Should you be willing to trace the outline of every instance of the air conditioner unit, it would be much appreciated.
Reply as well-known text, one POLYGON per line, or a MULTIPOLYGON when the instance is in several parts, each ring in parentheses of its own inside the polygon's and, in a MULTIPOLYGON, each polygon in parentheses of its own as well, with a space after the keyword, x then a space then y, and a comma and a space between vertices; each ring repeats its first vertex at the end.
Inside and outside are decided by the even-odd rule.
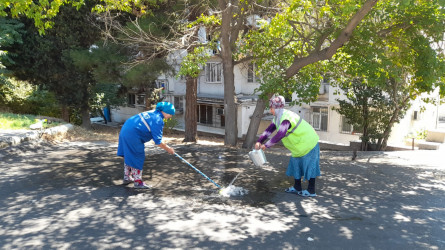
POLYGON ((224 109, 222 108, 217 108, 217 115, 224 115, 224 109))

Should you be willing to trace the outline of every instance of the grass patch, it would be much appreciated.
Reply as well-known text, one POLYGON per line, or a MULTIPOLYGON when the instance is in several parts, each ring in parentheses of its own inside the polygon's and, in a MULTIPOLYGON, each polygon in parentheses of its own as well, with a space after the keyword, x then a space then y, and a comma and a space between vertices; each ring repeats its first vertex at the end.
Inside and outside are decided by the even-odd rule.
MULTIPOLYGON (((8 130, 25 129, 30 129, 31 125, 36 123, 37 116, 33 115, 26 115, 7 113, 0 113, 0 129, 8 130)), ((49 122, 43 123, 43 128, 47 128, 57 126, 61 124, 59 122, 55 122, 47 123, 49 122)))

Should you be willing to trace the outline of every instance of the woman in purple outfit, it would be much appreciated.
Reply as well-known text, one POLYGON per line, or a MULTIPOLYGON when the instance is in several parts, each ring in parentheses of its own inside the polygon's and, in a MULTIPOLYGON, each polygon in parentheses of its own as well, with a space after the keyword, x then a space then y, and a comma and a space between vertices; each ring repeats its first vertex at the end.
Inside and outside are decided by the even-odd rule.
POLYGON ((319 157, 319 146, 318 142, 319 138, 313 127, 297 114, 288 110, 284 109, 285 100, 283 96, 277 96, 271 98, 269 102, 269 106, 274 118, 272 122, 262 134, 255 145, 255 149, 264 149, 269 148, 281 140, 285 147, 291 151, 291 158, 287 168, 286 175, 293 177, 295 181, 294 185, 284 190, 289 193, 295 193, 302 196, 309 197, 315 197, 315 177, 320 176, 319 157), (302 190, 301 181, 302 177, 309 182, 307 190, 302 190), (261 144, 277 129, 277 133, 266 144, 261 144))

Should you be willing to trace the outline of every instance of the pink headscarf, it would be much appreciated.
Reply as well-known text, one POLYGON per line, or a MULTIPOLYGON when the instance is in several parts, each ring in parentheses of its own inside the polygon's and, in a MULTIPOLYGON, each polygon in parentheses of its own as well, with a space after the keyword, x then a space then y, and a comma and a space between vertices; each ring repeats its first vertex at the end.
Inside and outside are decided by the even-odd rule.
POLYGON ((269 107, 272 108, 276 109, 280 109, 284 108, 285 104, 285 98, 282 96, 274 96, 276 97, 272 97, 269 101, 269 107))
POLYGON ((282 115, 283 115, 285 103, 285 98, 282 96, 274 96, 276 97, 272 97, 269 101, 269 107, 275 109, 275 117, 273 122, 275 123, 278 128, 282 115))

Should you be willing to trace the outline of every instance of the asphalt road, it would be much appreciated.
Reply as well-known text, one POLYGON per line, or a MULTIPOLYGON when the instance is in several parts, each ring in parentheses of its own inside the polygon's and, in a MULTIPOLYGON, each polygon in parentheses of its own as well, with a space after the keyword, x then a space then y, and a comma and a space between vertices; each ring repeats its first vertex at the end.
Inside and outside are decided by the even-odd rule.
POLYGON ((443 162, 443 151, 423 151, 359 153, 355 161, 351 160, 351 152, 322 152, 321 159, 322 176, 317 179, 317 198, 304 198, 282 192, 293 181, 284 175, 289 156, 285 149, 277 149, 266 152, 269 164, 261 168, 256 167, 249 161, 246 150, 227 148, 217 145, 174 145, 176 152, 220 185, 225 186, 239 173, 234 185, 250 191, 246 196, 223 198, 214 185, 180 160, 149 144, 143 178, 154 188, 147 191, 137 191, 129 186, 120 186, 122 175, 122 159, 115 156, 117 144, 104 142, 64 142, 55 144, 43 141, 28 141, 16 146, 0 149, 0 249, 262 249, 445 249, 445 168, 443 162))

